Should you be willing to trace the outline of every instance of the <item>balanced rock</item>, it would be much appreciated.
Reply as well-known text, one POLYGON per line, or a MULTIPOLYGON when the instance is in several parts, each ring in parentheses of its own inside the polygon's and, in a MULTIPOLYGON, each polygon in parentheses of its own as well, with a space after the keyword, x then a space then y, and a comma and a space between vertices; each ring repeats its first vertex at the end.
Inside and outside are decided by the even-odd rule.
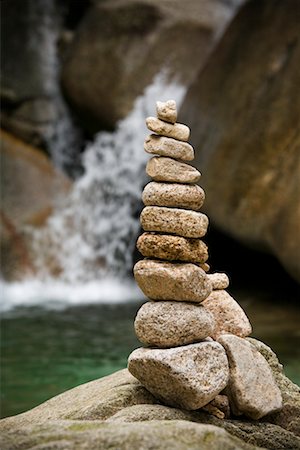
POLYGON ((172 261, 181 261, 197 263, 204 263, 208 258, 208 249, 205 243, 199 239, 191 239, 173 235, 158 234, 150 233, 144 233, 137 239, 137 248, 144 257, 155 258, 172 261))
POLYGON ((253 419, 259 419, 264 416, 278 410, 282 407, 282 398, 281 393, 275 381, 271 370, 266 360, 254 346, 248 341, 239 337, 230 334, 220 336, 219 341, 225 349, 229 360, 230 375, 227 390, 230 400, 230 405, 235 415, 244 414, 253 419))
POLYGON ((201 268, 194 264, 186 263, 174 263, 152 260, 140 260, 134 267, 134 276, 136 281, 146 297, 155 300, 168 300, 194 302, 200 302, 207 298, 212 291, 212 286, 206 274, 201 268))
POLYGON ((197 211, 201 208, 204 202, 205 196, 203 189, 199 186, 195 185, 172 183, 159 183, 155 181, 148 183, 144 189, 142 196, 143 203, 148 206, 161 206, 183 208, 189 209, 197 211))
POLYGON ((137 314, 134 325, 136 334, 139 340, 144 344, 162 348, 175 347, 201 341, 210 336, 214 328, 214 321, 213 316, 200 305, 190 303, 166 301, 167 302, 160 301, 156 302, 148 302, 142 305, 137 314))
POLYGON ((202 342, 169 349, 154 349, 140 348, 134 351, 129 357, 128 364, 128 368, 132 375, 136 377, 154 396, 163 402, 171 406, 180 407, 190 410, 195 410, 200 408, 208 403, 218 394, 224 389, 227 384, 229 375, 228 364, 226 354, 222 346, 216 342, 202 342))
MULTIPOLYGON (((203 305, 214 316, 215 322, 215 328, 212 337, 217 338, 221 335, 230 333, 241 337, 245 337, 252 333, 252 328, 249 320, 244 311, 236 301, 224 290, 215 290, 204 300, 203 305)), ((207 277, 211 280, 208 274, 207 277)))
POLYGON ((168 233, 190 238, 201 238, 206 234, 208 225, 208 218, 206 215, 199 212, 185 210, 176 208, 172 208, 152 206, 146 206, 142 211, 140 218, 142 227, 146 231, 168 233))
POLYGON ((226 289, 229 285, 229 280, 228 276, 224 273, 213 273, 215 274, 210 274, 208 275, 212 283, 213 289, 216 290, 221 290, 226 289))
POLYGON ((206 263, 203 263, 199 264, 199 267, 206 272, 207 272, 211 269, 210 268, 209 264, 205 262, 206 263))
POLYGON ((146 124, 148 129, 159 135, 168 137, 173 138, 180 141, 188 141, 190 134, 190 129, 186 125, 178 123, 172 124, 169 123, 154 117, 148 117, 146 120, 146 124))
POLYGON ((194 159, 194 150, 192 146, 186 142, 181 142, 176 140, 169 137, 158 136, 151 133, 145 140, 144 145, 144 149, 147 153, 159 155, 187 161, 190 161, 194 159))
POLYGON ((173 124, 176 122, 177 118, 177 113, 176 102, 173 100, 169 100, 165 102, 156 101, 156 107, 157 117, 162 120, 173 124))
POLYGON ((195 168, 185 163, 178 161, 168 157, 159 156, 155 156, 149 160, 146 167, 146 171, 148 175, 156 181, 165 182, 188 183, 197 183, 201 176, 200 172, 195 168))

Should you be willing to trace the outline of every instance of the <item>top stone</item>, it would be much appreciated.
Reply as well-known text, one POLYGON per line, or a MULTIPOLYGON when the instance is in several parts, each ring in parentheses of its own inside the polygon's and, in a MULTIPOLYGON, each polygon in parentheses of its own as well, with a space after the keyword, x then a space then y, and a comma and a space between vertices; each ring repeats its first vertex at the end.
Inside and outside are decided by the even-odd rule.
POLYGON ((166 122, 154 117, 148 117, 146 120, 146 124, 148 129, 159 135, 167 137, 173 138, 180 141, 188 141, 190 134, 190 129, 186 125, 178 123, 173 124, 166 122))
POLYGON ((169 100, 165 102, 156 101, 156 105, 157 117, 162 120, 173 124, 176 122, 177 118, 177 113, 176 102, 173 100, 169 100))

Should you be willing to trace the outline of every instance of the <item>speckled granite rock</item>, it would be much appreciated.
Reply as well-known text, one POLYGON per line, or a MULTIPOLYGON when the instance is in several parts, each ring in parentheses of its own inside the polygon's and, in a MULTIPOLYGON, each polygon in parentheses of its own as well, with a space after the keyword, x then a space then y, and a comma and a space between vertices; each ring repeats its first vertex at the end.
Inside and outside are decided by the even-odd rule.
POLYGON ((159 135, 169 137, 181 141, 188 141, 190 134, 190 129, 186 125, 178 123, 171 124, 154 117, 148 117, 146 120, 146 124, 149 130, 159 135))
POLYGON ((146 173, 152 178, 156 181, 161 182, 191 183, 197 183, 200 179, 201 175, 199 171, 194 167, 182 162, 173 159, 168 157, 158 156, 153 156, 148 162, 146 166, 146 173))
POLYGON ((155 231, 164 233, 168 233, 190 238, 201 238, 206 234, 208 225, 208 219, 206 215, 199 212, 185 210, 176 208, 172 208, 152 206, 146 206, 142 211, 140 218, 142 227, 146 231, 155 231))
POLYGON ((153 260, 140 260, 134 267, 134 276, 136 281, 140 288, 147 297, 153 300, 168 300, 194 302, 201 302, 212 292, 212 286, 205 272, 199 267, 193 264, 183 263, 175 263, 153 260))
POLYGON ((159 301, 157 302, 148 302, 142 305, 137 314, 134 324, 136 334, 138 338, 143 344, 163 348, 174 347, 201 341, 212 334, 214 327, 214 317, 208 312, 201 305, 189 303, 168 301, 168 302, 159 301))
POLYGON ((214 290, 221 290, 226 289, 229 285, 229 280, 228 276, 224 273, 212 273, 214 274, 209 274, 208 276, 212 284, 214 290))
POLYGON ((177 111, 176 102, 173 100, 169 100, 165 102, 157 101, 156 104, 156 109, 157 117, 162 120, 173 124, 176 122, 177 118, 177 111))
POLYGON ((206 244, 199 239, 190 239, 178 236, 161 234, 148 233, 144 233, 137 239, 137 247, 143 256, 151 258, 155 258, 172 261, 182 261, 198 263, 204 263, 208 258, 208 250, 206 244))
POLYGON ((147 184, 143 191, 142 198, 144 204, 148 206, 161 206, 181 208, 198 211, 202 207, 205 198, 205 194, 202 188, 197 185, 193 185, 174 183, 162 183, 153 181, 147 184))
POLYGON ((224 389, 227 384, 229 375, 226 353, 221 345, 215 342, 203 342, 170 349, 154 349, 140 348, 136 350, 129 356, 128 363, 128 369, 154 396, 163 402, 171 406, 179 406, 185 409, 192 410, 196 410, 210 402, 214 397, 224 389))
POLYGON ((145 140, 144 149, 147 153, 160 155, 162 156, 169 157, 186 161, 190 161, 194 159, 194 150, 192 146, 186 142, 179 141, 175 139, 168 137, 158 136, 154 134, 150 134, 145 140))

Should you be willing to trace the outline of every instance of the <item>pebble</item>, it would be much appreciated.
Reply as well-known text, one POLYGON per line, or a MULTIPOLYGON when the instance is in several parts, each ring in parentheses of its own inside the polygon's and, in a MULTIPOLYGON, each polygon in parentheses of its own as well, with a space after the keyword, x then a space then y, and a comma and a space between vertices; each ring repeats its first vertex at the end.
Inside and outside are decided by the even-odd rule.
POLYGON ((206 272, 208 272, 210 269, 210 265, 205 262, 206 263, 199 264, 199 268, 200 267, 206 272))
POLYGON ((168 137, 164 137, 151 134, 145 140, 144 149, 147 153, 179 159, 186 161, 190 161, 194 159, 194 150, 192 146, 186 142, 181 142, 175 139, 168 137))
POLYGON ((208 403, 218 394, 224 389, 228 381, 229 372, 226 354, 222 346, 216 342, 203 342, 169 349, 154 349, 140 348, 135 350, 130 356, 128 362, 128 368, 132 375, 138 379, 146 388, 151 393, 162 402, 170 406, 179 407, 189 410, 195 410, 200 408, 208 403))
POLYGON ((144 204, 148 206, 161 206, 183 208, 198 211, 202 206, 204 202, 205 196, 204 190, 199 185, 189 185, 173 183, 160 183, 153 181, 146 185, 143 191, 142 198, 144 204))
POLYGON ((193 343, 202 341, 211 334, 214 328, 214 320, 211 314, 202 307, 201 304, 196 304, 172 301, 159 301, 155 302, 148 302, 142 305, 137 314, 134 325, 136 334, 138 338, 143 344, 163 348, 169 348, 193 343))
POLYGON ((173 124, 176 122, 177 118, 177 113, 176 102, 173 100, 169 100, 165 102, 156 101, 156 107, 157 117, 162 120, 173 124))
POLYGON ((134 269, 134 276, 137 283, 145 296, 153 300, 163 300, 195 302, 202 302, 212 291, 212 286, 206 274, 201 268, 194 264, 186 263, 173 263, 147 259, 142 260, 135 264, 134 269))
POLYGON ((229 285, 229 280, 228 276, 224 273, 213 273, 215 274, 210 274, 208 275, 212 283, 214 291, 215 290, 219 290, 226 289, 229 285))
POLYGON ((176 208, 172 208, 153 206, 146 206, 141 213, 140 219, 142 228, 146 231, 168 233, 190 238, 201 238, 206 234, 208 225, 208 218, 206 215, 199 212, 185 210, 176 208))
POLYGON ((146 124, 149 130, 159 135, 168 137, 173 138, 180 141, 188 141, 190 134, 190 129, 186 125, 178 123, 172 124, 159 119, 155 117, 148 117, 146 120, 146 124))
POLYGON ((144 257, 173 261, 181 261, 197 263, 204 263, 208 258, 208 249, 205 243, 199 239, 190 239, 173 235, 169 235, 149 233, 144 233, 137 239, 137 248, 144 257))
POLYGON ((165 182, 188 183, 197 183, 201 176, 200 172, 195 168, 189 165, 179 161, 173 159, 168 157, 159 156, 155 156, 150 159, 147 164, 146 169, 147 174, 156 181, 165 182))
POLYGON ((282 407, 282 398, 280 390, 276 384, 271 370, 266 360, 252 344, 243 338, 228 334, 220 337, 219 341, 225 349, 228 357, 229 362, 230 374, 228 386, 225 392, 228 392, 231 408, 236 416, 244 414, 252 419, 256 420, 276 411, 282 407))

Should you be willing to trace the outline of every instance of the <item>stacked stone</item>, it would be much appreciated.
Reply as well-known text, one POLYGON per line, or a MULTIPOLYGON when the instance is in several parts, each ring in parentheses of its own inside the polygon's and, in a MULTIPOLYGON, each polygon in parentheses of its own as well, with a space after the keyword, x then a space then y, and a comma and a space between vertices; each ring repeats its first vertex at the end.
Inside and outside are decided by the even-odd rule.
POLYGON ((244 414, 256 419, 281 407, 281 396, 267 363, 248 341, 243 339, 252 332, 250 323, 242 308, 226 291, 229 281, 226 274, 208 274, 208 248, 202 240, 207 231, 208 217, 200 212, 205 196, 203 189, 197 185, 201 175, 195 168, 185 162, 194 160, 194 149, 188 142, 190 131, 187 126, 176 122, 177 118, 176 102, 170 100, 165 103, 157 102, 157 118, 151 117, 146 120, 147 126, 154 133, 145 139, 145 151, 155 155, 148 162, 146 172, 154 180, 145 186, 142 197, 145 207, 141 214, 141 225, 145 232, 138 238, 137 247, 145 259, 138 262, 134 268, 134 276, 139 286, 149 301, 140 308, 135 319, 135 330, 138 338, 147 347, 135 350, 129 357, 128 369, 147 389, 161 401, 169 405, 192 410, 204 407, 209 411, 216 411, 223 418, 222 404, 228 412, 228 397, 220 394, 226 389, 232 411, 236 414, 244 414), (242 356, 238 351, 242 347, 242 356))

